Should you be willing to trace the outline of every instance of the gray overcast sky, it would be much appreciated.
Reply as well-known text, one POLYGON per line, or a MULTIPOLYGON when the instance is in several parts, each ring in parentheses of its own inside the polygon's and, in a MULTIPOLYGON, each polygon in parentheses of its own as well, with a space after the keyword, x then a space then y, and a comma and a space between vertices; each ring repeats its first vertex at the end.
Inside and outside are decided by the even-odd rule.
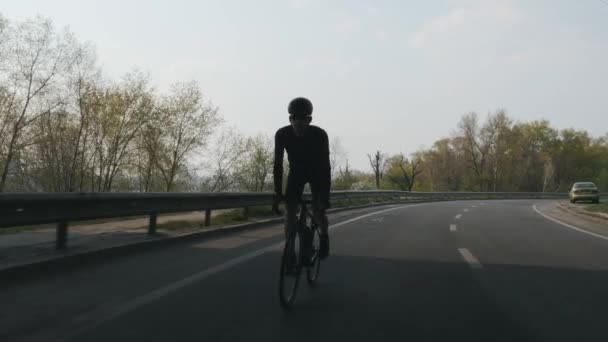
POLYGON ((80 40, 94 43, 107 77, 115 78, 137 66, 150 73, 158 89, 164 89, 173 81, 196 79, 227 121, 248 134, 262 133, 272 135, 277 128, 287 122, 286 105, 293 96, 308 96, 315 105, 314 122, 342 140, 355 167, 368 168, 366 153, 379 149, 390 153, 411 152, 453 132, 461 114, 474 110, 483 116, 489 111, 504 107, 512 117, 519 120, 549 119, 555 127, 585 129, 597 136, 608 133, 608 1, 596 0, 570 1, 381 1, 365 0, 219 1, 37 0, 0 0, 0 12, 9 19, 21 19, 39 14, 52 19, 58 27, 69 26, 80 40))

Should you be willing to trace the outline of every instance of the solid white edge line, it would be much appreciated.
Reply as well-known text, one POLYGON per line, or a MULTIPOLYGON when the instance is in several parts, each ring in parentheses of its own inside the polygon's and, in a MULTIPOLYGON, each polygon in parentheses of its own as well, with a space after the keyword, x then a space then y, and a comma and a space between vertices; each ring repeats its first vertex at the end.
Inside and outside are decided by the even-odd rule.
POLYGON ((343 225, 362 219, 371 216, 399 209, 413 207, 423 205, 428 203, 420 203, 418 204, 407 205, 403 206, 393 207, 379 211, 370 213, 363 215, 344 221, 334 224, 329 226, 329 230, 332 230, 343 225))
MULTIPOLYGON (((93 322, 73 331, 69 335, 70 337, 75 336, 81 333, 95 328, 103 323, 134 310, 178 290, 203 279, 254 258, 274 249, 279 248, 284 245, 284 241, 271 245, 232 259, 223 263, 193 274, 180 280, 176 281, 128 301, 121 305, 105 313, 105 317, 97 319, 93 322)), ((395 210, 413 207, 423 205, 429 203, 421 203, 402 206, 397 206, 359 216, 332 225, 328 228, 332 230, 343 225, 375 215, 395 210)), ((81 315, 73 319, 73 321, 79 321, 83 320, 81 315)), ((64 340, 67 336, 63 336, 61 340, 64 340)))
POLYGON ((449 230, 452 232, 456 232, 457 230, 457 225, 455 224, 450 224, 449 230))
POLYGON ((577 231, 585 234, 599 238, 604 240, 608 240, 608 237, 603 235, 597 234, 577 227, 564 222, 549 216, 543 213, 537 208, 536 204, 535 203, 532 207, 536 212, 537 213, 547 219, 566 227, 577 231))
POLYGON ((479 261, 467 248, 458 248, 458 250, 463 258, 469 265, 471 268, 475 269, 479 269, 483 268, 482 264, 479 261))

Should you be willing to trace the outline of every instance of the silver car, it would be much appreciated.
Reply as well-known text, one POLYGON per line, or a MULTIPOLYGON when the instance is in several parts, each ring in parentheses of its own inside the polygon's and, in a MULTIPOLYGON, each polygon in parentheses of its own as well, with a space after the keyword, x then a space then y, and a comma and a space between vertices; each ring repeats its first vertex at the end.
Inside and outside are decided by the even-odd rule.
POLYGON ((570 202, 573 203, 583 200, 592 201, 592 203, 599 203, 599 191, 594 183, 590 182, 578 182, 573 185, 571 190, 569 193, 570 202))

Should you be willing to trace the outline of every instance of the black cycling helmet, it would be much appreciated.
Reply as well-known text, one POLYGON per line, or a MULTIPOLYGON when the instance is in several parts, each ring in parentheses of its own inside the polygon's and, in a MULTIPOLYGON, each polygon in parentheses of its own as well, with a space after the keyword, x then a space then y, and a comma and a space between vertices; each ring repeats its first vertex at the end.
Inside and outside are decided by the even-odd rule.
POLYGON ((310 100, 302 97, 299 97, 294 99, 290 102, 288 107, 288 111, 291 116, 295 118, 303 118, 311 115, 313 111, 313 106, 310 100))

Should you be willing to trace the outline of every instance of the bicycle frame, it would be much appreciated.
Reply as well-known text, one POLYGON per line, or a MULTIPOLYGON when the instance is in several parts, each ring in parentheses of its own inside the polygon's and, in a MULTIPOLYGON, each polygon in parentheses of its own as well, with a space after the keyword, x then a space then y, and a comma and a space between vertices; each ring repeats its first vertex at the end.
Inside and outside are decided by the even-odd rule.
POLYGON ((298 218, 298 231, 303 228, 311 230, 314 233, 316 229, 318 229, 319 225, 313 213, 309 210, 307 205, 313 202, 309 200, 302 200, 300 206, 300 212, 298 218), (310 217, 311 223, 310 227, 307 225, 307 217, 310 217))

